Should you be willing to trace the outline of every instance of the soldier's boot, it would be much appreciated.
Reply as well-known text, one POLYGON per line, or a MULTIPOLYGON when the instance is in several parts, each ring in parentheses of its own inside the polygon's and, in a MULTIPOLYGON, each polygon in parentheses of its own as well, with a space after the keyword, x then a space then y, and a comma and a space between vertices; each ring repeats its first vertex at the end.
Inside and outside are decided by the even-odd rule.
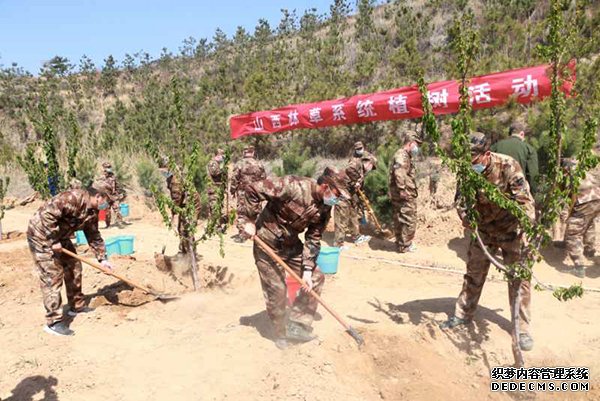
POLYGON ((311 341, 317 338, 316 336, 312 334, 312 328, 306 326, 297 322, 291 321, 287 323, 286 332, 286 339, 291 341, 298 342, 302 343, 311 341))
POLYGON ((585 267, 581 265, 575 265, 573 269, 571 269, 571 273, 577 277, 580 278, 585 278, 585 267))
POLYGON ((71 317, 75 317, 79 314, 84 313, 89 313, 95 311, 95 308, 94 308, 87 306, 85 306, 79 309, 75 309, 71 308, 67 311, 67 315, 71 317))
POLYGON ((289 347, 289 344, 286 338, 277 338, 274 342, 277 348, 278 348, 281 350, 283 350, 289 347))
POLYGON ((460 325, 465 325, 471 322, 469 321, 471 320, 462 319, 455 316, 451 316, 446 322, 443 323, 438 326, 442 329, 452 329, 460 325))
POLYGON ((68 327, 61 321, 58 322, 56 322, 51 325, 45 325, 44 327, 44 331, 50 334, 56 335, 59 336, 72 336, 75 332, 68 327))
POLYGON ((411 245, 406 246, 400 245, 402 244, 397 244, 397 252, 400 253, 411 253, 416 252, 417 248, 415 244, 413 243, 409 244, 411 245))
POLYGON ((519 345, 520 349, 524 351, 528 351, 532 350, 534 345, 534 341, 532 337, 529 334, 525 333, 521 333, 519 337, 519 345))
POLYGON ((354 243, 357 245, 361 244, 365 242, 369 242, 371 240, 371 236, 365 235, 360 235, 354 239, 354 243))

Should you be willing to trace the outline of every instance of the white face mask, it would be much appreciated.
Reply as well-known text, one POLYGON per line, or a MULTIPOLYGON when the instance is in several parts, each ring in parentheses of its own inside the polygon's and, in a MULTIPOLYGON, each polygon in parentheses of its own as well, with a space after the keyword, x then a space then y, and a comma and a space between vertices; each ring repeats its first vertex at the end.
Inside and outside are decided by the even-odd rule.
POLYGON ((411 156, 414 157, 418 156, 420 152, 420 150, 419 146, 415 144, 411 149, 411 156))
POLYGON ((361 150, 356 150, 355 153, 357 156, 363 156, 364 154, 364 149, 359 149, 361 150))

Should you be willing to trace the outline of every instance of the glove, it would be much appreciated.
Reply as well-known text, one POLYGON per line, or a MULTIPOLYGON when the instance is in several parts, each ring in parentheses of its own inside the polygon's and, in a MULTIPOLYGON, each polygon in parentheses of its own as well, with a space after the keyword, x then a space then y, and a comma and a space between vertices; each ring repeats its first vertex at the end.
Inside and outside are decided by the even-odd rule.
POLYGON ((102 267, 110 271, 113 271, 114 269, 114 268, 111 263, 107 260, 102 260, 100 263, 102 267))
POLYGON ((254 223, 249 222, 244 224, 243 229, 243 230, 240 234, 241 237, 246 240, 252 238, 256 233, 256 227, 254 223))
POLYGON ((58 254, 62 253, 62 248, 63 250, 61 243, 56 243, 51 246, 52 251, 56 254, 58 254))
POLYGON ((304 282, 302 286, 304 291, 308 292, 313 289, 312 272, 311 270, 305 270, 302 275, 302 278, 304 282))

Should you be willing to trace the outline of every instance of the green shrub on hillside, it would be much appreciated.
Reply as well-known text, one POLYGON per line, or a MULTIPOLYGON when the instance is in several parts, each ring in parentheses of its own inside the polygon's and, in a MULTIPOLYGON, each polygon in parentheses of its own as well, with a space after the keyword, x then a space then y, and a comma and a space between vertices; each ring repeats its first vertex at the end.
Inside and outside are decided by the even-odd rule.
POLYGON ((163 181, 154 163, 144 159, 143 158, 136 166, 137 177, 139 185, 148 193, 151 193, 151 187, 160 188, 163 181))
POLYGON ((378 160, 377 168, 366 176, 364 188, 365 195, 367 196, 381 224, 385 225, 386 222, 390 222, 392 218, 392 208, 391 201, 388 195, 388 183, 389 169, 394 153, 398 150, 400 146, 397 140, 394 140, 389 143, 382 145, 377 149, 376 156, 378 160))
POLYGON ((299 142, 292 141, 281 154, 282 166, 276 166, 274 169, 274 173, 278 176, 294 175, 308 177, 314 177, 316 170, 316 162, 310 160, 308 147, 303 149, 299 142))

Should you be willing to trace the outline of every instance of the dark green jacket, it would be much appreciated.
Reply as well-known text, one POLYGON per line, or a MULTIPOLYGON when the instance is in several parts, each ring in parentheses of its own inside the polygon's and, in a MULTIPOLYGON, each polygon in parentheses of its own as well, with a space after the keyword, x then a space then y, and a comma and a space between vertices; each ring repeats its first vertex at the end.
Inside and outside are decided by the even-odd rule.
POLYGON ((491 151, 494 152, 510 156, 518 161, 526 177, 531 189, 531 193, 535 193, 537 188, 538 166, 538 158, 537 151, 530 145, 516 136, 510 136, 510 137, 500 141, 491 146, 491 151))

